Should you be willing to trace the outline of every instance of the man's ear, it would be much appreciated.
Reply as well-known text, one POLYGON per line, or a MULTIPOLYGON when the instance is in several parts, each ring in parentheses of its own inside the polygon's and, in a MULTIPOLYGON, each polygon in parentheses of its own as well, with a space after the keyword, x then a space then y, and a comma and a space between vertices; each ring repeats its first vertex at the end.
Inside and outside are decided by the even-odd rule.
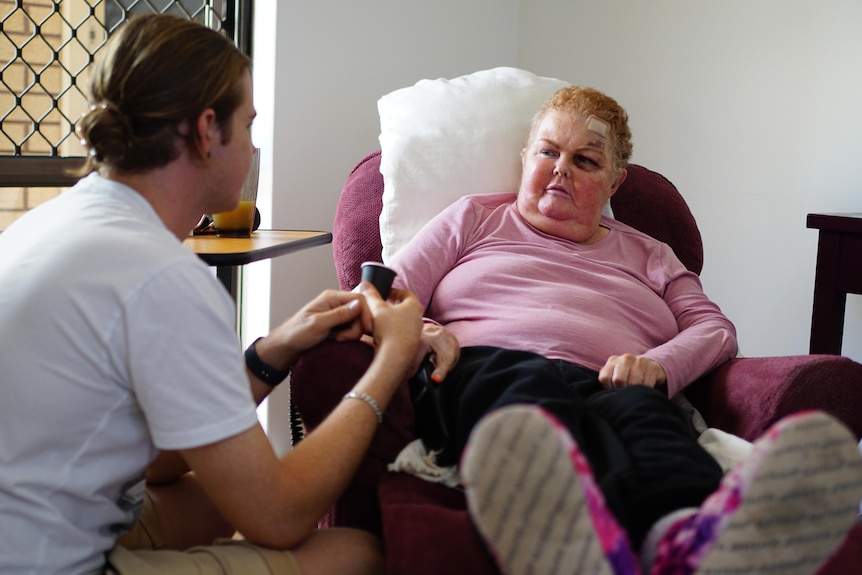
POLYGON ((627 176, 627 170, 623 169, 612 185, 611 189, 610 196, 614 195, 619 187, 625 180, 627 176))
POLYGON ((212 108, 207 108, 198 117, 195 128, 197 133, 199 145, 199 151, 202 157, 208 156, 214 143, 219 141, 220 135, 220 129, 216 121, 216 114, 212 108))

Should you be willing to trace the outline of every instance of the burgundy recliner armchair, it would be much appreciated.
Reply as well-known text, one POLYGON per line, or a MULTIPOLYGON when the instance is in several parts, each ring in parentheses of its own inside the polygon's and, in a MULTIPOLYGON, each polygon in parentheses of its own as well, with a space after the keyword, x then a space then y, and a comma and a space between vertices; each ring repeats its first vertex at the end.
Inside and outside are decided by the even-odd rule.
MULTIPOLYGON (((414 437, 412 403, 405 383, 393 399, 369 451, 352 484, 320 526, 353 526, 380 534, 384 539, 389 573, 414 575, 499 574, 472 524, 462 492, 406 474, 389 472, 386 467, 414 437)), ((811 355, 803 356, 732 359, 688 388, 685 393, 709 425, 752 441, 778 419, 799 410, 820 408, 843 420, 859 438, 862 433, 862 365, 840 356, 811 355)), ((610 201, 615 218, 669 244, 684 264, 697 274, 703 267, 702 239, 692 214, 676 188, 665 177, 639 166, 629 165, 628 177, 610 201)), ((380 172, 380 150, 364 157, 349 175, 338 204, 333 231, 333 248, 340 287, 348 291, 360 282, 360 263, 381 258, 379 223, 384 182, 380 172)), ((292 397, 307 429, 313 429, 355 384, 370 362, 373 350, 365 343, 328 341, 308 351, 295 365, 291 381, 292 397)), ((844 575, 862 570, 862 524, 857 524, 837 554, 821 570, 820 575, 844 575)))

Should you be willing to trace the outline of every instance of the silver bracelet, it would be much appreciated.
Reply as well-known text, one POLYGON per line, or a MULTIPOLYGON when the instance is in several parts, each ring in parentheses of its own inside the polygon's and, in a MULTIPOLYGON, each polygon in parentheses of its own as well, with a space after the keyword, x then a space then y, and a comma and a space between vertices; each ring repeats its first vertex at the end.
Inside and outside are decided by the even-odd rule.
POLYGON ((372 397, 364 393, 352 391, 344 395, 343 400, 350 399, 358 399, 370 406, 377 416, 378 424, 382 423, 383 419, 383 413, 378 404, 372 397))

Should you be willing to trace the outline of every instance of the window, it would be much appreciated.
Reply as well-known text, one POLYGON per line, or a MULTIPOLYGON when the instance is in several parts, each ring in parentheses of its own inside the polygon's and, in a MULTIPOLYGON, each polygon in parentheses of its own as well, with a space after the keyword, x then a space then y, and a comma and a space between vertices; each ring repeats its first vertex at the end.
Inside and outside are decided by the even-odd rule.
POLYGON ((251 0, 0 0, 0 230, 4 229, 23 212, 57 195, 63 187, 74 183, 67 171, 80 163, 85 152, 74 133, 74 124, 88 105, 84 92, 93 60, 110 35, 132 15, 149 12, 168 13, 196 20, 233 38, 239 47, 250 55, 251 0))

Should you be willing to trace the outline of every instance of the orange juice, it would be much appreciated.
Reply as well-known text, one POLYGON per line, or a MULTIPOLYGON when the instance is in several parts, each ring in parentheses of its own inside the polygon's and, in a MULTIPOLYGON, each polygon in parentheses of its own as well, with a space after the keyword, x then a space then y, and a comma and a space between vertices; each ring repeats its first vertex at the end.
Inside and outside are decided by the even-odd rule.
POLYGON ((237 208, 231 211, 213 214, 214 228, 219 236, 230 237, 248 237, 253 226, 255 210, 255 200, 241 200, 237 208))

